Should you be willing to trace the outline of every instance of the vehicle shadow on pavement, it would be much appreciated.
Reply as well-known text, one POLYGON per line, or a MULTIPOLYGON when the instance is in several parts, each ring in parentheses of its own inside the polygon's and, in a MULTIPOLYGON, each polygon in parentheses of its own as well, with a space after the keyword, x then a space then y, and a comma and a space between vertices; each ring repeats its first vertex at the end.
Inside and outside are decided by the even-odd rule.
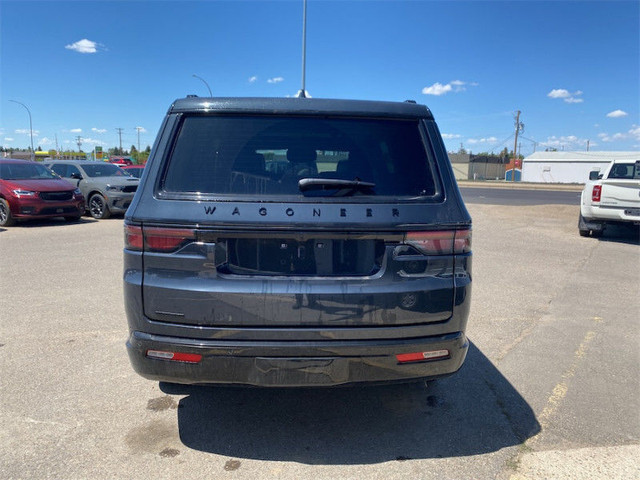
POLYGON ((167 394, 187 394, 179 403, 177 411, 180 438, 185 447, 235 458, 280 461, 292 461, 308 464, 367 464, 398 460, 464 456, 497 451, 506 447, 520 444, 541 430, 530 406, 472 342, 464 367, 455 375, 426 385, 418 384, 322 389, 273 389, 179 386, 161 383, 160 387, 167 394))
POLYGON ((607 227, 602 236, 598 238, 599 241, 621 243, 640 245, 640 226, 632 225, 626 226, 612 225, 607 227))
POLYGON ((83 215, 80 219, 72 221, 67 221, 62 218, 52 217, 54 218, 33 220, 22 222, 18 222, 13 228, 30 228, 53 227, 58 227, 65 224, 70 225, 87 224, 94 223, 98 221, 90 217, 84 217, 83 215))

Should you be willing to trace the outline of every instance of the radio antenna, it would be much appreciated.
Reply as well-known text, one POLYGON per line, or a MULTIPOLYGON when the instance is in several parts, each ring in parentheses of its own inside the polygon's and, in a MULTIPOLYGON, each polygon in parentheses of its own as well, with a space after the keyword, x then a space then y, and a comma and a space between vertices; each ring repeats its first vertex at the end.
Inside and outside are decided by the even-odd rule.
POLYGON ((296 97, 301 98, 307 98, 307 93, 305 88, 306 66, 306 29, 307 7, 307 0, 303 0, 303 22, 302 45, 302 86, 301 90, 297 93, 296 97))

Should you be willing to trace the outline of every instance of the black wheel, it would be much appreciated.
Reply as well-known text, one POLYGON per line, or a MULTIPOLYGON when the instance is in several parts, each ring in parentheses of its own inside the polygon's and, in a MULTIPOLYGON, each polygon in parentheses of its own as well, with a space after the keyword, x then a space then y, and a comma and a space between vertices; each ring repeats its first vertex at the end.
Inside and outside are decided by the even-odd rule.
POLYGON ((103 196, 99 194, 94 194, 89 201, 89 210, 92 217, 98 219, 105 219, 110 217, 110 212, 103 196))
POLYGON ((8 202, 4 199, 0 199, 0 226, 11 226, 15 224, 15 220, 12 215, 10 209, 8 202))
POLYGON ((586 223, 583 216, 580 214, 579 218, 578 227, 580 236, 584 237, 588 237, 590 232, 591 231, 587 228, 586 223))

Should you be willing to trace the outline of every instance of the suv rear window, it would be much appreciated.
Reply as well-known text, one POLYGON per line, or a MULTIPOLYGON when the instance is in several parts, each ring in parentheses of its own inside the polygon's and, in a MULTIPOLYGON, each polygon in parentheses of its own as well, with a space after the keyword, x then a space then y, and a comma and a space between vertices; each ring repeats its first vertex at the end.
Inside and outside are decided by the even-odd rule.
POLYGON ((222 194, 265 197, 274 195, 328 197, 361 196, 423 197, 436 195, 435 169, 426 151, 418 120, 252 116, 187 116, 183 120, 176 137, 160 187, 164 193, 222 194), (300 179, 318 179, 301 188, 300 179))

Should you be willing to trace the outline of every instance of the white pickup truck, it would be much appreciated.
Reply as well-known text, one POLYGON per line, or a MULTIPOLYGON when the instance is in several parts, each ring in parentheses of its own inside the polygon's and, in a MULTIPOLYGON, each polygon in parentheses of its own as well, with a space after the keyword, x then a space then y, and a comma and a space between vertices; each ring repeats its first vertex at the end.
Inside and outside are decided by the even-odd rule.
POLYGON ((599 171, 592 171, 581 195, 581 208, 578 227, 580 235, 597 237, 601 235, 608 224, 640 225, 640 160, 614 160, 601 175, 599 171))

